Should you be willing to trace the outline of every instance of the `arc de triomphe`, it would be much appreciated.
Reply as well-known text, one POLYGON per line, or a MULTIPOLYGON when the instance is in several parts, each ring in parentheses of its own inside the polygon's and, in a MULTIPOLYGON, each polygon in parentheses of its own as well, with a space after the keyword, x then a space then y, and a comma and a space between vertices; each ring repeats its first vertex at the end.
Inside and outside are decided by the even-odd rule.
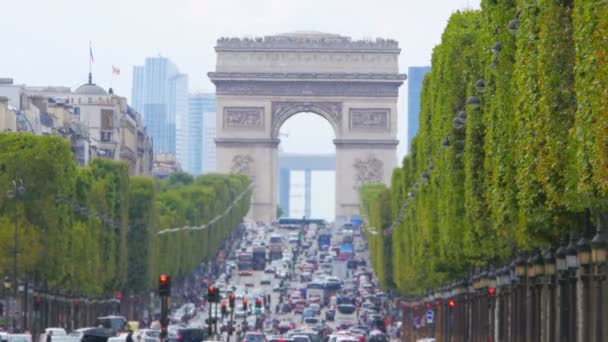
POLYGON ((346 218, 359 212, 359 189, 362 183, 375 182, 389 183, 392 171, 396 165, 397 129, 398 116, 397 109, 398 89, 407 77, 397 69, 400 50, 395 40, 353 41, 350 37, 312 32, 300 32, 252 39, 220 38, 216 45, 217 60, 216 71, 207 74, 216 86, 217 106, 217 170, 222 173, 240 173, 250 176, 254 182, 250 219, 269 222, 276 219, 277 201, 277 174, 279 131, 282 124, 293 115, 304 112, 315 113, 327 119, 335 131, 336 161, 336 218, 346 218))

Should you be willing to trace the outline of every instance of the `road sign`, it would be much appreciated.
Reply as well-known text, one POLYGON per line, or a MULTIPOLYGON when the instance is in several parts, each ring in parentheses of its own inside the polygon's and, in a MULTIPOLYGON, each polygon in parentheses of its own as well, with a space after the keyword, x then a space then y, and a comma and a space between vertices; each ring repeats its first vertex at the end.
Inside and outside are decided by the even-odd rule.
POLYGON ((432 324, 434 320, 434 314, 433 310, 428 310, 426 313, 426 320, 428 324, 432 324))
POLYGON ((420 317, 416 317, 414 321, 414 325, 416 328, 420 328, 421 326, 422 321, 420 317))

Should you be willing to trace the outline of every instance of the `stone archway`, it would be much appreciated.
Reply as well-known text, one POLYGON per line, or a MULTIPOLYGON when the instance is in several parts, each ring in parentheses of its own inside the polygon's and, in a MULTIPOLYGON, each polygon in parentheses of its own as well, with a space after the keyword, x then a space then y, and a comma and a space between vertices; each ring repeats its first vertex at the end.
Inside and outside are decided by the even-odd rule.
POLYGON ((350 38, 337 35, 308 32, 270 36, 254 39, 224 38, 218 40, 216 50, 218 55, 216 70, 208 75, 216 86, 217 104, 217 162, 219 172, 247 174, 255 183, 250 216, 254 220, 271 221, 275 220, 277 201, 277 152, 279 129, 289 117, 302 112, 312 112, 325 118, 333 127, 336 138, 336 217, 342 219, 359 213, 358 188, 366 182, 390 182, 391 173, 396 164, 397 106, 398 90, 406 76, 398 73, 398 60, 400 50, 396 41, 380 39, 373 41, 354 41, 350 38))

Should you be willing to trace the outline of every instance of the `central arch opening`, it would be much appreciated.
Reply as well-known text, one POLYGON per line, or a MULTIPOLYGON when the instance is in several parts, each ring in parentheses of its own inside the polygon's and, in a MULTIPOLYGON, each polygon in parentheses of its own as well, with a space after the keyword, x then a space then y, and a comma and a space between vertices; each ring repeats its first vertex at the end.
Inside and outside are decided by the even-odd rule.
POLYGON ((300 218, 304 217, 317 218, 333 221, 335 217, 335 146, 333 141, 336 137, 334 129, 327 119, 317 114, 309 112, 301 112, 291 116, 279 127, 279 135, 280 143, 278 148, 279 158, 279 173, 278 196, 279 210, 284 217, 300 218))

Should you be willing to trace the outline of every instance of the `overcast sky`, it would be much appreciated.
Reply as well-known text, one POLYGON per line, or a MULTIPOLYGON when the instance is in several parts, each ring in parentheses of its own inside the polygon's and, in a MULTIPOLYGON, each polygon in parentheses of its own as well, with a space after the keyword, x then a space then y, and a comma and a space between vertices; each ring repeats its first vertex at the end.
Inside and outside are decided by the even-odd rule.
MULTIPOLYGON (((189 0, 2 0, 0 27, 3 47, 0 51, 0 77, 13 77, 15 82, 30 85, 62 85, 74 87, 86 82, 88 70, 89 41, 92 41, 95 62, 93 66, 94 82, 105 88, 113 87, 117 94, 130 98, 132 66, 143 64, 145 57, 160 55, 170 58, 177 64, 181 72, 189 74, 190 91, 214 91, 213 87, 205 75, 215 67, 214 45, 217 38, 229 36, 260 36, 293 31, 312 30, 351 36, 355 39, 381 37, 397 39, 402 49, 400 60, 401 72, 406 73, 408 66, 429 65, 433 47, 440 42, 441 34, 451 13, 465 8, 478 8, 480 0, 189 0), (111 74, 113 65, 122 69, 119 76, 111 74)), ((404 140, 407 109, 407 86, 402 86, 400 100, 400 140, 404 140)), ((297 150, 309 144, 293 141, 297 150)), ((401 143, 399 159, 404 152, 401 143)), ((313 147, 309 152, 320 152, 313 147)))

